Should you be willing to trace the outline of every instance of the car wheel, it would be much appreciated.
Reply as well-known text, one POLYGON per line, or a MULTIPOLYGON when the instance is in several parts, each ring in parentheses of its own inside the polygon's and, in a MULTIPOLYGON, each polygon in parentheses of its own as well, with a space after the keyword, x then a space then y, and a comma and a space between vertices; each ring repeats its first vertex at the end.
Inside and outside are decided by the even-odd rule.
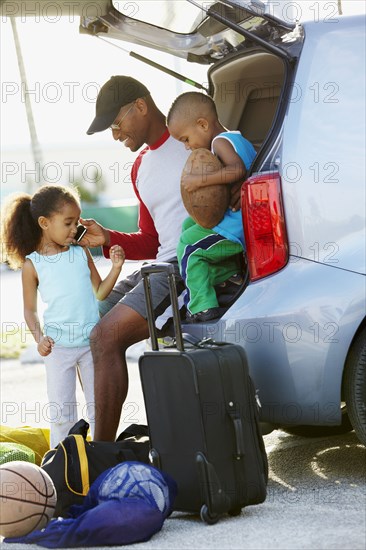
POLYGON ((281 426, 281 430, 292 435, 297 435, 303 437, 325 437, 335 435, 339 435, 347 433, 353 430, 353 425, 352 425, 346 410, 346 406, 342 406, 342 417, 340 425, 332 426, 317 426, 311 425, 289 426, 281 426))
POLYGON ((344 393, 350 420, 357 435, 362 444, 366 446, 366 330, 363 330, 356 338, 348 355, 346 363, 344 379, 344 393))

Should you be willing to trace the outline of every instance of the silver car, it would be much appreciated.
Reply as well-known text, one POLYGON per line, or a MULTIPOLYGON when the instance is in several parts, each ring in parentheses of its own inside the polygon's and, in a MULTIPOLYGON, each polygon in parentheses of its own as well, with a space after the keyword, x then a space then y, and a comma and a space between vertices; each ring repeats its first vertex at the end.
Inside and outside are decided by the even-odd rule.
MULTIPOLYGON (((199 336, 241 344, 245 349, 260 401, 263 432, 278 427, 304 435, 345 432, 354 429, 362 443, 366 445, 366 332, 365 137, 365 15, 343 16, 337 10, 341 2, 327 2, 324 13, 319 12, 320 3, 312 4, 314 18, 299 24, 294 13, 301 3, 228 0, 212 1, 183 0, 118 2, 98 0, 92 10, 81 10, 80 28, 83 33, 121 40, 152 48, 151 59, 134 56, 154 65, 154 52, 158 50, 207 67, 207 83, 191 82, 197 88, 206 88, 215 101, 222 124, 232 130, 238 129, 256 146, 257 156, 241 192, 243 220, 247 246, 243 284, 232 294, 229 287, 218 289, 221 303, 226 305, 226 312, 219 321, 185 326, 185 331, 199 336)), ((172 67, 156 67, 186 81, 191 80, 176 73, 172 56, 172 67)))
POLYGON ((229 0, 197 2, 180 0, 168 2, 168 8, 151 10, 151 2, 135 2, 135 17, 109 2, 101 2, 101 17, 81 17, 82 32, 116 38, 152 48, 160 50, 196 63, 207 64, 208 91, 215 101, 221 121, 227 128, 240 130, 256 147, 257 155, 249 177, 242 185, 242 213, 247 246, 245 282, 226 303, 227 309, 220 321, 186 326, 185 330, 197 335, 241 344, 245 349, 262 408, 261 415, 264 431, 279 427, 305 435, 347 431, 354 428, 361 442, 366 444, 366 312, 365 163, 365 73, 365 16, 341 16, 335 13, 300 24, 270 12, 270 3, 229 0))

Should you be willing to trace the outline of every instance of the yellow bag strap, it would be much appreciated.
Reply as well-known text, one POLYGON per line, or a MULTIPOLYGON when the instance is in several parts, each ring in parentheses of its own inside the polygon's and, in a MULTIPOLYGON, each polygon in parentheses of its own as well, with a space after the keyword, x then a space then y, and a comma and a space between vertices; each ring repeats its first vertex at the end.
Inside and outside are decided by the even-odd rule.
POLYGON ((80 466, 80 470, 82 487, 82 492, 75 491, 70 485, 68 479, 67 475, 68 469, 68 464, 67 453, 65 448, 62 442, 59 443, 62 448, 64 453, 65 463, 65 470, 64 475, 66 484, 69 490, 73 493, 81 496, 85 496, 88 492, 90 487, 89 482, 89 474, 88 461, 86 453, 85 444, 85 438, 81 435, 71 435, 75 440, 77 448, 80 466))

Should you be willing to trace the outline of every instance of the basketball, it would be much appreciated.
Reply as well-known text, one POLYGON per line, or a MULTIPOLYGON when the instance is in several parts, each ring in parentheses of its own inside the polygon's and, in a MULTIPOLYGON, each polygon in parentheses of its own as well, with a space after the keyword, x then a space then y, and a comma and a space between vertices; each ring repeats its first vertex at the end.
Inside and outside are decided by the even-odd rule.
POLYGON ((53 482, 49 475, 40 467, 33 463, 22 461, 11 461, 0 466, 0 535, 6 537, 16 537, 25 535, 34 530, 44 528, 54 515, 57 496, 53 482))
MULTIPOLYGON (((217 225, 223 217, 229 205, 230 195, 230 186, 226 184, 220 184, 202 187, 192 192, 187 192, 181 184, 181 193, 184 206, 191 217, 196 223, 205 228, 210 229, 217 225)), ((218 170, 222 167, 221 163, 218 158, 207 149, 200 148, 192 151, 186 162, 182 175, 183 176, 187 174, 204 176, 218 170)))

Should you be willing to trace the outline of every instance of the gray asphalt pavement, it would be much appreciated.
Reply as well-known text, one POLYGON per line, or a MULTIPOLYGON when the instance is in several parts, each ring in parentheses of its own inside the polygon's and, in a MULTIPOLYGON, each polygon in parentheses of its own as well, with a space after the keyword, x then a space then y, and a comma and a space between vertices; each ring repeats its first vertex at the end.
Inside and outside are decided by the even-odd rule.
MULTIPOLYGON (((246 507, 238 517, 225 516, 214 526, 205 525, 197 516, 175 512, 165 522, 161 531, 148 542, 130 545, 129 548, 152 549, 250 549, 327 549, 366 550, 366 449, 359 444, 354 432, 341 436, 306 439, 277 430, 264 437, 270 468, 267 499, 263 504, 246 507)), ((29 348, 20 360, 2 360, 0 365, 1 379, 1 424, 16 426, 23 425, 45 425, 45 411, 47 406, 44 367, 39 361, 33 349, 29 348)), ((129 358, 130 390, 121 417, 120 430, 133 422, 145 423, 146 419, 137 366, 138 357, 147 343, 142 343, 130 349, 129 358)), ((19 275, 6 273, 1 282, 1 304, 2 323, 19 322, 21 318, 18 307, 20 298, 19 275)), ((4 550, 36 549, 40 546, 1 543, 4 550)), ((83 396, 79 391, 80 411, 83 406, 83 396)), ((98 546, 100 550, 111 548, 98 546)))
MULTIPOLYGON (((245 508, 240 516, 233 518, 225 515, 215 526, 204 525, 199 518, 190 514, 175 513, 165 521, 163 529, 148 542, 130 545, 129 548, 164 549, 264 549, 341 549, 364 550, 366 546, 366 526, 365 461, 366 449, 359 444, 353 432, 342 436, 314 439, 306 439, 290 435, 278 430, 264 437, 270 468, 267 500, 262 504, 245 508)), ((47 425, 43 417, 46 407, 44 366, 39 363, 22 364, 18 361, 6 360, 1 362, 2 423, 10 425, 47 425)), ((136 357, 140 350, 136 348, 129 358, 130 390, 122 414, 120 428, 122 429, 132 422, 145 422, 145 414, 136 361, 136 357)), ((3 543, 2 547, 16 550, 38 548, 34 545, 12 545, 3 543)), ((79 397, 82 410, 83 398, 80 392, 79 397)))

